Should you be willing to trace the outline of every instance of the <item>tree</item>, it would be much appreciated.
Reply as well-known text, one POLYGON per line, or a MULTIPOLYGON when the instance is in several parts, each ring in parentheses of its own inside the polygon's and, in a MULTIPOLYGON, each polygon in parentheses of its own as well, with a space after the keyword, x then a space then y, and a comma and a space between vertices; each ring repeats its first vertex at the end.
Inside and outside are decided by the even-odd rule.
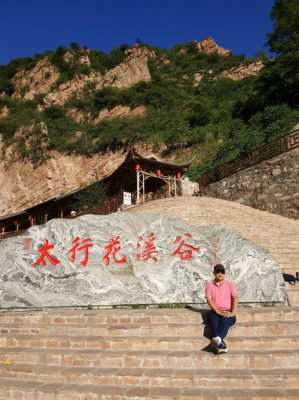
POLYGON ((287 54, 291 52, 295 52, 299 50, 299 4, 298 0, 276 0, 271 13, 271 17, 273 21, 274 25, 274 29, 272 33, 268 35, 268 45, 271 51, 277 54, 282 55, 287 54))
POLYGON ((298 0, 276 0, 271 13, 272 21, 273 19, 274 29, 272 33, 268 35, 268 45, 271 51, 276 53, 277 57, 268 63, 261 74, 258 87, 261 94, 265 99, 265 103, 272 104, 277 104, 286 103, 294 107, 299 106, 299 12, 299 4, 298 0))
POLYGON ((86 188, 78 192, 74 197, 74 201, 72 205, 74 209, 80 212, 87 210, 91 212, 102 206, 107 197, 106 196, 106 191, 105 187, 102 182, 98 182, 93 184, 86 188))

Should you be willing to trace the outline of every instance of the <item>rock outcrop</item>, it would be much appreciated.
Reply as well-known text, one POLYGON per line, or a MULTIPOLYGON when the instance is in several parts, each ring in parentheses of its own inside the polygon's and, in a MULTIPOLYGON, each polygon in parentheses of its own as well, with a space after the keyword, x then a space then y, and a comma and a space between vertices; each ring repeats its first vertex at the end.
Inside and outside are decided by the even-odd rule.
POLYGON ((97 154, 89 158, 79 155, 68 155, 55 152, 50 153, 50 158, 41 165, 35 168, 31 162, 21 161, 17 161, 7 164, 2 160, 0 163, 0 217, 12 213, 18 212, 58 196, 63 193, 67 193, 94 182, 102 179, 109 175, 124 161, 126 154, 120 151, 114 153, 108 152, 104 154, 97 154))
POLYGON ((4 107, 0 108, 0 120, 6 118, 9 114, 9 108, 6 106, 2 106, 4 107))
POLYGON ((29 71, 23 70, 17 72, 13 79, 15 90, 14 96, 17 98, 22 98, 25 100, 32 100, 35 96, 48 93, 52 86, 58 79, 60 75, 58 69, 54 65, 50 63, 49 59, 45 57, 38 62, 33 69, 29 71))
POLYGON ((57 105, 62 105, 70 98, 74 95, 80 95, 88 83, 94 85, 97 90, 101 90, 105 87, 110 86, 122 89, 128 88, 142 81, 150 81, 151 79, 150 73, 147 64, 149 57, 154 57, 154 52, 142 47, 135 47, 126 51, 126 57, 125 61, 114 68, 103 74, 93 71, 88 75, 78 74, 70 81, 63 83, 55 90, 49 93, 44 99, 44 103, 46 106, 57 105))
MULTIPOLYGON (((0 218, 12 213, 20 212, 46 201, 77 190, 97 181, 99 181, 112 174, 124 161, 127 155, 127 151, 123 150, 113 151, 115 152, 108 151, 103 154, 96 154, 90 157, 75 154, 69 155, 56 152, 49 152, 49 156, 42 165, 34 166, 32 162, 19 160, 15 161, 12 160, 13 155, 8 154, 4 159, 0 160, 0 218)), ((153 157, 153 145, 143 144, 136 147, 136 151, 141 155, 145 157, 153 157)), ((8 148, 7 153, 12 153, 11 148, 8 148)), ((2 149, 0 141, 0 154, 2 149)), ((159 155, 156 151, 154 155, 159 155)))
POLYGON ((140 106, 133 108, 128 106, 118 105, 110 109, 105 108, 100 111, 98 115, 94 119, 90 113, 86 113, 80 110, 75 108, 71 108, 67 111, 67 115, 71 118, 78 123, 87 122, 93 124, 97 124, 106 119, 120 118, 141 117, 145 115, 146 111, 145 106, 140 106))
POLYGON ((5 239, 0 242, 0 258, 1 262, 0 281, 0 307, 109 305, 130 304, 187 303, 203 303, 205 299, 204 291, 206 282, 212 279, 212 267, 216 260, 220 260, 226 267, 228 277, 236 283, 241 302, 260 303, 271 302, 284 302, 287 294, 280 269, 269 253, 235 233, 217 225, 198 226, 188 225, 179 219, 147 214, 116 213, 108 216, 87 215, 71 220, 55 219, 42 226, 34 226, 21 236, 5 239), (80 240, 87 239, 89 247, 87 258, 80 240), (52 259, 44 256, 40 246, 46 246, 46 250, 52 259))
POLYGON ((258 60, 248 64, 242 64, 237 67, 232 68, 221 73, 220 76, 221 77, 234 80, 241 80, 250 76, 256 76, 261 70, 264 66, 263 62, 260 60, 258 60))
POLYGON ((206 54, 217 54, 223 56, 227 56, 231 54, 230 50, 227 50, 219 46, 218 45, 212 37, 209 37, 201 41, 196 41, 192 42, 198 47, 199 52, 206 54))
POLYGON ((140 106, 133 108, 126 106, 118 105, 120 106, 116 106, 110 110, 106 108, 100 111, 99 115, 98 116, 94 121, 94 123, 98 123, 106 119, 135 117, 141 117, 145 115, 146 109, 144 106, 140 106))

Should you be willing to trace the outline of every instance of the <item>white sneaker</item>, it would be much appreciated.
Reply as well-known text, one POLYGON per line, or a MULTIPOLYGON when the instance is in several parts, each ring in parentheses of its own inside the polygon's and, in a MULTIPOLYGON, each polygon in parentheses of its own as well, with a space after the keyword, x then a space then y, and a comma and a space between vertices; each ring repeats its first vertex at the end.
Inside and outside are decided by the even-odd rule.
POLYGON ((222 342, 218 347, 217 352, 218 354, 223 353, 227 353, 227 349, 226 345, 222 340, 222 342))
POLYGON ((218 336, 214 337, 211 340, 211 342, 213 347, 218 348, 219 344, 220 345, 222 341, 220 337, 218 336))

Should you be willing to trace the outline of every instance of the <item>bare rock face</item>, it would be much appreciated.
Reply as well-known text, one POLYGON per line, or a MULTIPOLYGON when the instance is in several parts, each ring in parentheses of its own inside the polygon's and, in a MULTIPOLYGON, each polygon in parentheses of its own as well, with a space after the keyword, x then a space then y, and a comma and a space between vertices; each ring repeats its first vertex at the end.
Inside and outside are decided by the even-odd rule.
POLYGON ((105 108, 101 110, 96 118, 92 118, 92 116, 90 113, 86 113, 76 108, 72 108, 67 111, 67 115, 74 120, 79 123, 84 122, 88 122, 92 124, 97 124, 106 119, 121 118, 140 117, 144 116, 146 112, 146 108, 144 106, 140 106, 133 108, 128 106, 118 105, 111 109, 105 108))
POLYGON ((155 52, 154 51, 140 45, 136 44, 133 47, 126 50, 125 53, 127 60, 134 59, 138 58, 138 59, 142 60, 147 61, 152 58, 155 58, 156 56, 155 52))
MULTIPOLYGON (((41 165, 35 166, 29 161, 14 160, 14 154, 13 150, 10 146, 6 151, 6 155, 0 162, 0 218, 12 213, 19 212, 56 197, 62 194, 66 194, 79 189, 110 176, 124 161, 127 155, 127 151, 123 150, 101 154, 96 154, 90 157, 75 154, 69 155, 56 152, 49 152, 48 157, 41 165)), ((148 157, 153 157, 153 146, 149 144, 141 144, 136 146, 136 150, 141 156, 148 157)), ((0 154, 4 146, 0 138, 0 154)), ((77 131, 76 135, 79 137, 81 133, 77 131)), ((165 149, 161 146, 161 152, 165 149)), ((156 150, 154 155, 158 155, 156 150)))
POLYGON ((264 66, 263 62, 260 59, 256 61, 249 64, 243 64, 237 67, 235 67, 221 73, 220 76, 221 77, 234 80, 241 80, 250 76, 256 76, 261 70, 264 66))
POLYGON ((153 57, 154 53, 141 47, 137 47, 126 51, 126 61, 107 72, 103 75, 94 71, 88 75, 76 75, 73 80, 61 84, 58 88, 47 95, 44 99, 44 103, 46 106, 57 105, 63 105, 68 99, 74 95, 80 95, 84 89, 87 83, 93 83, 96 89, 100 90, 107 86, 116 87, 122 89, 131 87, 141 81, 150 81, 151 78, 147 63, 149 57, 153 57))
POLYGON ((209 37, 201 41, 194 41, 199 51, 200 52, 206 54, 213 54, 215 53, 222 56, 227 56, 231 54, 230 50, 227 50, 219 46, 218 45, 212 37, 209 37))
POLYGON ((195 87, 199 86, 200 83, 204 77, 204 74, 200 72, 198 72, 194 74, 193 79, 194 83, 193 81, 193 86, 195 86, 195 87))
POLYGON ((227 278, 235 282, 241 302, 285 302, 286 290, 279 267, 269 253, 221 226, 211 225, 198 227, 186 224, 176 218, 163 217, 158 215, 137 215, 122 213, 117 213, 107 216, 86 215, 72 220, 53 219, 45 225, 32 227, 26 234, 0 241, 0 306, 5 307, 105 305, 175 303, 201 303, 205 301, 204 292, 205 284, 213 278, 212 269, 214 263, 220 261, 226 266, 227 278), (84 248, 84 243, 90 247, 84 248))
POLYGON ((26 100, 31 100, 38 95, 47 93, 50 89, 53 84, 58 80, 60 74, 56 67, 50 63, 49 59, 46 56, 44 59, 40 60, 32 70, 28 71, 20 70, 22 71, 17 72, 13 80, 16 90, 14 94, 15 98, 22 98, 26 100))
POLYGON ((0 109, 0 120, 6 118, 9 114, 9 109, 6 105, 1 108, 0 109))
POLYGON ((119 152, 112 153, 98 154, 88 158, 80 155, 66 155, 55 152, 51 153, 50 158, 41 165, 35 168, 31 162, 17 161, 7 164, 2 160, 0 163, 0 216, 21 211, 55 197, 63 193, 67 193, 109 176, 124 160, 127 153, 119 152))
POLYGON ((89 75, 78 74, 70 81, 65 82, 59 85, 58 88, 51 92, 46 95, 43 101, 44 105, 47 107, 58 105, 64 105, 65 102, 74 95, 80 95, 83 91, 86 84, 90 82, 94 82, 100 75, 93 72, 89 75))
POLYGON ((106 109, 101 110, 98 116, 94 121, 94 123, 98 123, 106 119, 135 117, 141 117, 145 115, 146 109, 144 106, 140 106, 133 108, 126 106, 125 106, 120 105, 116 106, 110 110, 106 109))

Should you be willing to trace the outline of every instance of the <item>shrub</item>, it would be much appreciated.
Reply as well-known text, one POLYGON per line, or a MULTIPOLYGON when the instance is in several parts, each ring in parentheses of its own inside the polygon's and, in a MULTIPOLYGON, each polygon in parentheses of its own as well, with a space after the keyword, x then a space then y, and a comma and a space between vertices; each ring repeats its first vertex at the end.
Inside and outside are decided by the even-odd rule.
POLYGON ((71 205, 77 212, 82 212, 87 210, 91 212, 102 206, 107 197, 106 192, 106 188, 102 182, 98 182, 93 184, 82 190, 73 196, 74 199, 71 205))

